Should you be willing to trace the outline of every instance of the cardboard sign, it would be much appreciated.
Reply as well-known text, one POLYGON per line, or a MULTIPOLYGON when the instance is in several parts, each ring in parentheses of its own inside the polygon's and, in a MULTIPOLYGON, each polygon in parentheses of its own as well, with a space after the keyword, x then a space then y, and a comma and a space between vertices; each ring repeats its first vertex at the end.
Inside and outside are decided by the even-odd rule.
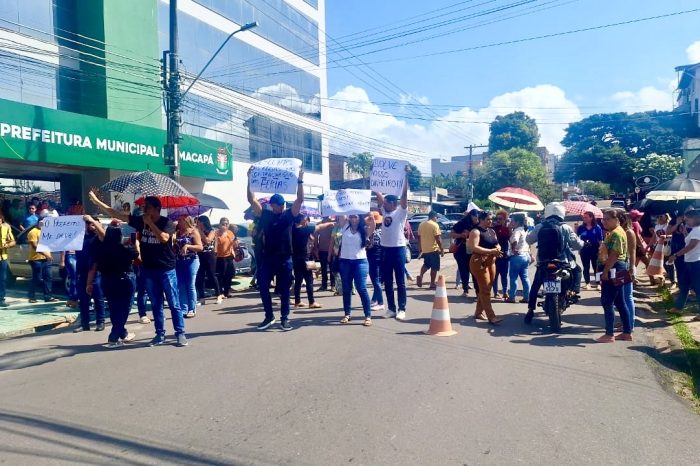
POLYGON ((342 189, 337 191, 328 191, 324 192, 324 197, 321 207, 322 216, 339 215, 364 214, 368 214, 370 210, 371 190, 346 189, 342 189))
POLYGON ((40 232, 40 236, 37 248, 37 252, 77 251, 82 250, 85 231, 85 222, 82 215, 72 215, 70 216, 48 217, 43 219, 43 225, 40 232))
POLYGON ((287 194, 296 194, 298 187, 298 175, 301 165, 301 160, 294 158, 269 158, 253 164, 249 179, 251 191, 255 192, 287 194))
POLYGON ((406 173, 405 169, 407 161, 379 158, 374 158, 370 179, 370 190, 381 193, 385 195, 392 195, 401 196, 406 182, 406 173))

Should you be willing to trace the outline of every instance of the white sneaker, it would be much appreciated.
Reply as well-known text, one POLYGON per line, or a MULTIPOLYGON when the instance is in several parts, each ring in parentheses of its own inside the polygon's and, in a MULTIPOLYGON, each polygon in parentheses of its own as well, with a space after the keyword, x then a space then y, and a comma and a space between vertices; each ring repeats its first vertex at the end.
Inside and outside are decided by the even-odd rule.
POLYGON ((134 340, 136 336, 135 333, 129 332, 123 339, 122 337, 122 341, 126 343, 134 340))
POLYGON ((218 305, 222 304, 223 300, 223 296, 219 295, 218 297, 217 295, 216 304, 218 305))
POLYGON ((139 322, 142 324, 150 324, 151 322, 150 318, 148 316, 144 316, 139 318, 139 322))
POLYGON ((405 320, 406 316, 406 315, 405 311, 401 310, 397 312, 396 319, 397 320, 401 321, 405 320))
POLYGON ((371 306, 371 310, 379 312, 384 311, 384 309, 385 309, 383 304, 375 304, 371 306))
POLYGON ((388 309, 384 316, 386 318, 395 318, 396 316, 396 312, 389 310, 388 309))

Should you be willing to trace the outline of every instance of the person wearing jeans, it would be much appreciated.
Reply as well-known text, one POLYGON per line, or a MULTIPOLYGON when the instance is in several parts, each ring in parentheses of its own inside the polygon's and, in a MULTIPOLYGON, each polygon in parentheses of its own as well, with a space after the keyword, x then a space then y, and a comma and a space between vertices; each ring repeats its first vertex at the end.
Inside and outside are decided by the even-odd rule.
POLYGON ((525 218, 524 214, 515 214, 511 220, 514 229, 510 237, 510 246, 509 270, 510 286, 508 302, 514 303, 517 291, 517 279, 520 279, 523 293, 520 302, 524 303, 528 302, 530 286, 528 271, 531 261, 530 250, 526 241, 525 218))
MULTIPOLYGON (((685 238, 685 247, 668 257, 673 263, 680 257, 684 257, 685 261, 684 268, 684 273, 680 276, 679 291, 674 308, 668 311, 671 314, 679 315, 682 314, 687 303, 689 292, 692 288, 696 296, 696 299, 700 300, 700 211, 696 210, 686 212, 685 217, 688 227, 692 228, 685 238)), ((697 321, 700 320, 700 313, 693 319, 697 321)))
POLYGON ((176 265, 176 273, 178 281, 178 292, 180 299, 180 306, 186 318, 190 318, 196 316, 197 296, 195 285, 196 278, 200 263, 197 253, 203 251, 202 241, 199 231, 196 227, 193 218, 185 215, 179 218, 177 224, 177 231, 175 244, 177 256, 176 265))
POLYGON ((381 274, 383 255, 381 245, 381 225, 383 220, 380 214, 376 211, 372 213, 372 220, 375 226, 375 229, 368 242, 369 246, 366 248, 370 280, 372 282, 373 292, 371 299, 371 309, 374 311, 384 311, 384 302, 382 288, 382 278, 381 274))
POLYGON ((603 233, 602 228, 598 225, 592 212, 585 212, 582 217, 583 219, 583 224, 577 227, 576 233, 584 243, 584 247, 579 252, 583 268, 583 276, 585 283, 584 289, 589 289, 591 285, 591 269, 595 274, 599 248, 600 244, 603 240, 603 233))
MULTIPOLYGON (((52 297, 52 256, 50 252, 38 252, 37 248, 39 241, 43 220, 40 220, 29 232, 26 237, 30 247, 29 250, 28 261, 32 270, 32 280, 30 281, 28 295, 30 303, 36 303, 36 288, 42 288, 45 302, 54 302, 59 300, 52 297)), ((43 210, 41 214, 42 219, 48 216, 48 211, 43 210)))
POLYGON ((149 346, 157 346, 166 343, 165 330, 164 304, 163 299, 164 294, 169 306, 178 347, 188 346, 185 330, 184 318, 180 307, 176 271, 176 255, 173 246, 175 231, 175 225, 168 218, 161 215, 161 202, 156 196, 147 196, 144 200, 142 216, 128 215, 124 212, 113 209, 98 199, 94 193, 90 190, 89 195, 90 200, 104 212, 119 220, 127 220, 130 226, 136 230, 141 239, 140 246, 141 258, 147 293, 151 302, 156 334, 153 339, 149 342, 149 346))
POLYGON ((137 309, 139 317, 139 322, 143 324, 149 324, 151 321, 147 314, 147 295, 145 285, 145 278, 143 275, 143 269, 139 260, 137 259, 133 266, 135 278, 136 298, 137 309))
POLYGON ((65 270, 68 282, 68 299, 66 305, 69 307, 77 307, 78 305, 77 277, 76 260, 76 255, 75 251, 64 251, 61 255, 61 262, 60 267, 65 270))
POLYGON ((372 237, 375 228, 373 216, 369 215, 366 220, 357 215, 349 215, 347 221, 341 224, 342 236, 339 263, 343 286, 343 302, 344 316, 340 322, 345 325, 351 321, 351 303, 353 282, 361 300, 365 318, 363 326, 371 326, 371 305, 366 283, 369 268, 366 249, 367 239, 372 237))
POLYGON ((247 189, 247 198, 255 216, 259 217, 259 228, 262 240, 261 257, 258 263, 258 285, 265 314, 264 320, 257 326, 257 330, 268 330, 275 322, 269 288, 273 277, 275 277, 276 285, 280 292, 281 308, 281 329, 285 331, 292 330, 289 320, 290 294, 290 284, 292 268, 292 230, 296 218, 300 212, 304 197, 303 177, 304 171, 300 167, 297 179, 297 196, 291 208, 285 210, 285 199, 279 194, 274 194, 269 201, 270 210, 264 210, 251 189, 251 177, 256 167, 251 167, 248 172, 249 181, 247 189))
MULTIPOLYGON (((327 291, 328 287, 329 279, 328 275, 330 275, 330 287, 335 288, 335 279, 334 274, 330 271, 329 262, 329 256, 332 239, 332 229, 325 229, 316 233, 316 243, 319 253, 319 259, 321 266, 321 278, 322 282, 320 288, 316 291, 327 291)), ((325 223, 331 220, 327 217, 322 220, 325 223)))
POLYGON ((309 246, 311 242, 315 242, 317 233, 324 230, 330 230, 334 226, 334 222, 330 221, 324 222, 314 226, 309 224, 309 217, 305 215, 301 214, 295 219, 295 224, 292 230, 292 241, 294 281, 294 308, 307 308, 307 304, 301 301, 301 294, 302 284, 306 284, 306 289, 308 300, 308 307, 311 309, 320 309, 322 306, 314 300, 313 277, 313 273, 307 266, 307 261, 311 261, 311 254, 309 250, 309 246))
POLYGON ((630 326, 633 331, 635 325, 636 307, 634 301, 633 294, 635 274, 636 272, 635 268, 637 249, 637 236, 633 228, 630 215, 626 212, 620 212, 620 225, 626 234, 628 251, 628 268, 632 279, 628 283, 624 283, 622 288, 624 302, 629 315, 630 326))
POLYGON ((85 216, 86 226, 83 242, 82 250, 76 252, 76 263, 78 304, 80 312, 80 327, 75 329, 74 332, 90 331, 90 308, 91 300, 94 304, 94 308, 96 320, 96 326, 95 331, 100 331, 104 330, 105 314, 105 303, 101 285, 101 275, 98 270, 93 279, 92 294, 87 294, 86 289, 88 281, 88 275, 94 263, 94 251, 98 241, 98 234, 102 234, 103 230, 97 221, 89 216, 85 216))
POLYGON ((385 197, 382 193, 376 192, 377 204, 383 219, 382 228, 381 244, 383 255, 382 275, 384 282, 388 308, 385 317, 400 320, 406 319, 406 305, 407 301, 405 268, 406 264, 406 238, 404 232, 404 227, 408 214, 407 205, 408 173, 410 169, 407 163, 402 192, 400 199, 394 195, 389 195, 385 197), (394 278, 396 282, 398 303, 398 311, 394 292, 394 278))
POLYGON ((603 224, 608 233, 602 244, 599 259, 599 264, 603 269, 601 275, 601 302, 605 317, 605 334, 596 340, 601 343, 611 343, 617 340, 632 341, 632 331, 629 312, 625 303, 623 291, 623 285, 619 280, 629 271, 627 235, 620 225, 620 213, 614 209, 604 212, 603 224), (614 310, 615 306, 618 310, 622 324, 622 333, 614 336, 614 310))

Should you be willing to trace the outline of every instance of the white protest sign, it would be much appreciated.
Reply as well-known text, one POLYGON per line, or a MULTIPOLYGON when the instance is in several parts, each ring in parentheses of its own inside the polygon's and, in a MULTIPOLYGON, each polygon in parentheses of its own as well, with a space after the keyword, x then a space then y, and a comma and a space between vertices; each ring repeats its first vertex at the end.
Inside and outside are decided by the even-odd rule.
POLYGON ((269 158, 253 164, 249 179, 250 187, 251 191, 255 192, 288 194, 296 194, 298 187, 298 175, 301 165, 301 160, 294 158, 269 158))
POLYGON ((82 250, 85 230, 85 222, 82 215, 72 215, 70 216, 48 217, 43 219, 43 225, 41 228, 39 242, 37 248, 37 252, 76 251, 82 250))
POLYGON ((371 194, 371 190, 346 189, 342 189, 337 191, 325 191, 321 207, 322 216, 337 215, 365 214, 370 211, 371 194))
POLYGON ((381 193, 385 195, 391 195, 402 196, 404 185, 406 181, 406 174, 405 169, 407 162, 405 161, 381 158, 374 158, 370 179, 370 190, 381 193))

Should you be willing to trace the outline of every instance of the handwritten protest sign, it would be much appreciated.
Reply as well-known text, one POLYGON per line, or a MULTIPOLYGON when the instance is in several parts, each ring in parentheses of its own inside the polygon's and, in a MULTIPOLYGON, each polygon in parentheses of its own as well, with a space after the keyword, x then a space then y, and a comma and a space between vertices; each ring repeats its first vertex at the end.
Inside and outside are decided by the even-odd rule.
POLYGON ((381 158, 374 158, 370 179, 370 187, 372 191, 379 192, 388 195, 392 195, 401 196, 403 191, 404 185, 406 181, 406 175, 405 168, 408 162, 404 161, 381 158))
POLYGON ((325 191, 321 207, 322 216, 334 215, 367 214, 370 210, 371 190, 346 189, 342 189, 337 191, 325 191))
POLYGON ((85 223, 82 216, 78 215, 73 215, 69 216, 47 217, 43 219, 43 224, 37 248, 37 252, 77 251, 82 250, 85 230, 85 223))
POLYGON ((294 158, 269 158, 254 164, 249 180, 251 191, 255 192, 289 194, 296 194, 298 186, 297 182, 299 170, 301 166, 301 160, 294 158))

